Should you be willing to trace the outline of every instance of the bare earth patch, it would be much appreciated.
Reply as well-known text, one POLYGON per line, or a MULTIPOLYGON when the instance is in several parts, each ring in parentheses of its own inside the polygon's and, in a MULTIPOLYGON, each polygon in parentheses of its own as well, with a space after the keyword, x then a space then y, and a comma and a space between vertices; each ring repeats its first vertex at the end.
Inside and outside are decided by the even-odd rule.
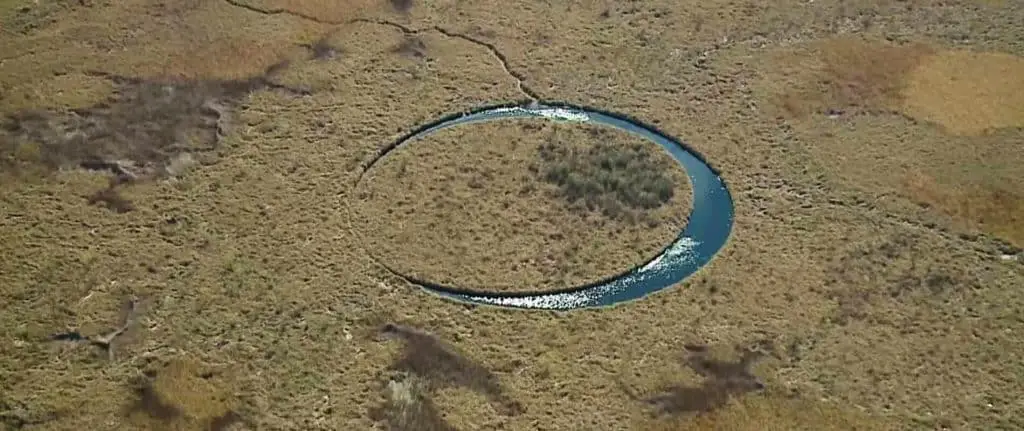
POLYGON ((358 228, 365 235, 367 248, 393 269, 410 276, 454 287, 502 292, 519 292, 570 288, 612 276, 645 262, 666 247, 685 226, 692 198, 685 173, 664 149, 639 137, 603 126, 549 123, 542 120, 488 123, 447 129, 398 149, 369 171, 362 186, 358 228))

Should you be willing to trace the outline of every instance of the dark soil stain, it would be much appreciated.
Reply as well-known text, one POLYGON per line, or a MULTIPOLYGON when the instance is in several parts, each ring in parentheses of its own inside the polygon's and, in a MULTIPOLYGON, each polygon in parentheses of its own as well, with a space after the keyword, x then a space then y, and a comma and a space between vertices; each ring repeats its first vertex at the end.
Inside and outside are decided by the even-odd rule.
POLYGON ((288 63, 280 63, 271 67, 262 75, 240 80, 149 80, 98 73, 89 74, 110 79, 115 85, 115 92, 105 101, 87 108, 56 111, 31 110, 16 113, 0 120, 0 173, 52 172, 60 169, 77 168, 107 172, 113 176, 107 188, 87 197, 90 204, 102 204, 119 213, 133 210, 132 204, 118 195, 118 187, 143 180, 176 176, 196 161, 192 155, 211 160, 222 139, 228 132, 230 111, 245 97, 257 90, 279 90, 301 95, 309 93, 274 83, 271 78, 288 63))

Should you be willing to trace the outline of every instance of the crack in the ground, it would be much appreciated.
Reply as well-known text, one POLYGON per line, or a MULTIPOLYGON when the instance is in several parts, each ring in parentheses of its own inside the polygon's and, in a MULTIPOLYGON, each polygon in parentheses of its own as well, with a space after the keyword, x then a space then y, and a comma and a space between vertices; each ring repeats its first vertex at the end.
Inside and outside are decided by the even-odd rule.
POLYGON ((529 98, 533 102, 539 102, 541 99, 539 95, 525 84, 526 77, 510 67, 508 57, 504 55, 498 47, 491 43, 460 33, 449 30, 439 26, 433 26, 423 29, 416 29, 397 23, 391 21, 375 19, 358 18, 349 22, 353 23, 366 23, 387 26, 397 29, 406 35, 416 35, 428 31, 433 31, 441 34, 449 38, 459 39, 486 48, 493 57, 498 61, 505 73, 515 79, 517 88, 520 92, 529 98))
POLYGON ((247 10, 251 12, 267 15, 287 15, 307 20, 321 24, 330 25, 336 25, 345 24, 345 21, 335 21, 322 19, 317 17, 299 12, 292 11, 284 8, 265 9, 254 6, 238 0, 224 0, 229 4, 233 6, 247 10))
POLYGON ((491 43, 460 33, 452 31, 436 25, 422 29, 417 29, 398 23, 381 19, 358 18, 341 21, 328 20, 283 8, 265 9, 250 5, 238 0, 224 0, 229 4, 249 11, 266 15, 288 15, 326 25, 342 25, 360 23, 388 26, 398 30, 405 35, 417 35, 429 31, 437 32, 449 38, 459 39, 483 47, 498 61, 505 73, 515 79, 517 89, 532 102, 538 102, 542 99, 538 94, 525 84, 526 77, 510 67, 508 57, 502 53, 498 47, 491 43))

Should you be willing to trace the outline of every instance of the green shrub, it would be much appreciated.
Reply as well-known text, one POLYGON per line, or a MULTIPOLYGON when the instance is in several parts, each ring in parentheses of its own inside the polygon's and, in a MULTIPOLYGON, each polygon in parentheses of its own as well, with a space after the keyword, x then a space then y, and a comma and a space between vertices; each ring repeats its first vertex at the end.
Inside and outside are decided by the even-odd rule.
POLYGON ((572 205, 592 211, 599 211, 610 218, 636 221, 643 218, 643 213, 662 206, 672 199, 676 185, 666 171, 671 167, 663 160, 657 159, 650 149, 642 143, 625 145, 606 139, 613 135, 599 132, 593 133, 597 139, 594 145, 584 148, 560 141, 554 133, 539 149, 540 166, 534 169, 542 181, 558 186, 559 195, 572 205))

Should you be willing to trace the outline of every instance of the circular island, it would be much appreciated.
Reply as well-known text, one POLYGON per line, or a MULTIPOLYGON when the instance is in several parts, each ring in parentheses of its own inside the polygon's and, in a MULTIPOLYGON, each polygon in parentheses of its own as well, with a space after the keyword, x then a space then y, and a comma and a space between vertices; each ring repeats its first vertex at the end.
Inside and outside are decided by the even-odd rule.
POLYGON ((703 162, 677 142, 637 122, 609 114, 568 106, 535 105, 491 108, 448 117, 413 132, 379 153, 358 179, 352 229, 361 234, 367 250, 387 269, 436 293, 471 302, 527 308, 564 309, 615 303, 675 284, 708 261, 727 239, 732 222, 732 202, 719 177, 703 162), (692 215, 699 215, 702 234, 713 241, 698 241, 683 231, 692 215), (695 196, 706 208, 702 212, 693 207, 695 196), (449 127, 480 122, 472 126, 449 127))

